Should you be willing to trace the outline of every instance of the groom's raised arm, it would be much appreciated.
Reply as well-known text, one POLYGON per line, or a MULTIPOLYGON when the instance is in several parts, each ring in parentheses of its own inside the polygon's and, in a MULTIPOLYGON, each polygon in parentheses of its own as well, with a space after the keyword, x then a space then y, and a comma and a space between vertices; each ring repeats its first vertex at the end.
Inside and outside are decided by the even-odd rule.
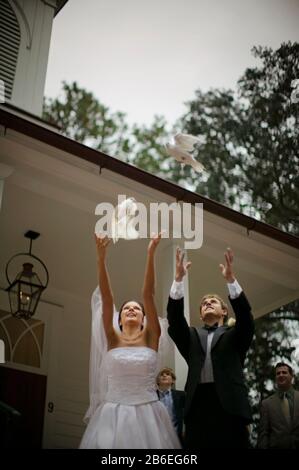
POLYGON ((225 255, 225 263, 219 265, 223 276, 226 279, 229 292, 229 299, 235 314, 236 320, 235 329, 236 337, 236 341, 242 357, 244 361, 246 353, 249 348, 253 338, 254 332, 254 320, 251 311, 251 307, 246 296, 236 278, 234 273, 233 266, 234 255, 231 249, 227 248, 225 255))
POLYGON ((183 357, 188 362, 190 337, 190 330, 184 315, 184 291, 183 278, 186 274, 188 269, 191 265, 191 262, 184 264, 184 255, 179 248, 177 248, 176 255, 176 275, 171 288, 167 308, 167 315, 169 326, 168 331, 171 338, 172 338, 183 357))

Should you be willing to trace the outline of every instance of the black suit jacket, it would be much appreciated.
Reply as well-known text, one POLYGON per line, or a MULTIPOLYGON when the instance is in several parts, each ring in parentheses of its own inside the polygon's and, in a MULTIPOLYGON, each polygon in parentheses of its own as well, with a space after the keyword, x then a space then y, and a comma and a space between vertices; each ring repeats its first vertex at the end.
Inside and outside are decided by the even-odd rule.
MULTIPOLYGON (((223 409, 229 413, 242 418, 247 422, 251 422, 251 413, 246 386, 244 382, 243 369, 246 353, 251 343, 254 332, 254 323, 249 303, 243 291, 237 299, 229 299, 236 317, 236 323, 234 327, 221 326, 215 331, 211 348, 211 357, 216 390, 223 409)), ((169 334, 174 341, 180 352, 185 359, 189 367, 187 380, 185 388, 186 393, 185 416, 192 411, 192 407, 197 405, 192 401, 197 386, 200 382, 201 370, 205 360, 208 331, 202 328, 189 327, 184 316, 184 298, 176 300, 169 298, 167 310, 169 326, 169 334)))
MULTIPOLYGON (((182 443, 183 433, 183 421, 184 415, 185 399, 186 395, 184 391, 177 390, 173 389, 171 389, 174 411, 177 421, 178 424, 177 433, 182 443)), ((160 397, 159 390, 156 391, 160 400, 160 397)))

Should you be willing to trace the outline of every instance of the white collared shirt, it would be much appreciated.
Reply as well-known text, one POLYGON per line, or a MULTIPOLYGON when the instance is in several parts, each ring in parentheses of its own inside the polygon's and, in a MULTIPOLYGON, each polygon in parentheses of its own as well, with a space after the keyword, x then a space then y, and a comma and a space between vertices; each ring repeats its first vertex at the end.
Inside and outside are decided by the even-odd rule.
MULTIPOLYGON (((184 282, 182 281, 178 282, 174 280, 170 291, 170 297, 175 300, 177 300, 184 297, 184 282)), ((227 283, 230 298, 233 299, 238 298, 241 293, 243 289, 242 288, 236 279, 233 283, 227 283)))

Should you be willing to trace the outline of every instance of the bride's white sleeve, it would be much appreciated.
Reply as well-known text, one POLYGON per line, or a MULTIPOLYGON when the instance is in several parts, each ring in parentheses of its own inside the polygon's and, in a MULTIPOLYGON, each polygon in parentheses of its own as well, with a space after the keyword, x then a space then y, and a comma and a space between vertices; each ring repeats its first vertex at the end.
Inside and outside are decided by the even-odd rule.
MULTIPOLYGON (((86 424, 105 397, 107 389, 107 373, 105 365, 105 355, 107 351, 107 341, 103 324, 103 319, 102 300, 99 288, 98 286, 92 294, 91 303, 92 318, 91 331, 90 360, 89 373, 89 391, 90 405, 83 419, 86 424)), ((118 319, 118 313, 114 306, 113 322, 115 330, 119 332, 118 319)))

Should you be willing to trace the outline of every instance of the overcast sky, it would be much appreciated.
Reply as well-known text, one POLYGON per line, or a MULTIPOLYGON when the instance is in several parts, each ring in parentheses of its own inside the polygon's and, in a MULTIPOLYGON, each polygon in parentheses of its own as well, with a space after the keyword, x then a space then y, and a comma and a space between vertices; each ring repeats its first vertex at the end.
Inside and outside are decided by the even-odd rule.
POLYGON ((184 103, 192 98, 196 89, 207 90, 211 87, 224 87, 235 88, 237 80, 247 67, 257 63, 250 51, 253 45, 264 45, 276 48, 284 41, 299 41, 299 0, 70 0, 54 19, 50 50, 45 95, 55 97, 60 93, 62 79, 68 82, 76 80, 79 84, 95 94, 98 99, 113 111, 127 112, 128 122, 150 123, 155 114, 164 115, 171 124, 185 112, 184 103))

